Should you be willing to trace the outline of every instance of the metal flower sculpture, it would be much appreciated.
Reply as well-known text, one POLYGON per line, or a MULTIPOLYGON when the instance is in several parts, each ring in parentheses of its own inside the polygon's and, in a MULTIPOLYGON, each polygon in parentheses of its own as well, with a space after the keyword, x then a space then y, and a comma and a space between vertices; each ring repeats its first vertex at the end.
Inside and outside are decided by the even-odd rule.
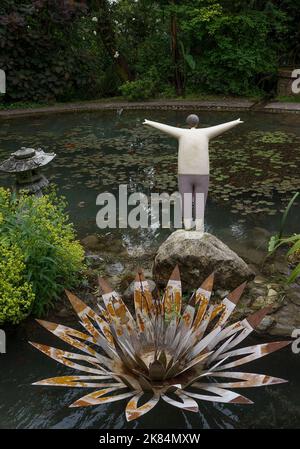
POLYGON ((289 344, 289 341, 274 342, 233 349, 248 336, 268 312, 268 308, 263 309, 242 320, 226 326, 226 322, 233 311, 245 287, 245 283, 239 286, 218 304, 210 304, 214 275, 210 275, 192 296, 189 302, 183 306, 179 271, 176 266, 171 276, 162 299, 154 299, 141 272, 136 276, 134 296, 135 320, 117 292, 113 291, 103 279, 99 279, 99 284, 103 294, 104 309, 99 303, 100 314, 96 313, 72 293, 66 293, 80 320, 87 333, 61 325, 39 320, 40 324, 58 337, 83 353, 70 352, 35 343, 30 344, 55 360, 69 367, 85 373, 84 375, 70 375, 45 379, 33 385, 41 385, 91 388, 95 390, 72 403, 71 407, 97 405, 130 398, 126 408, 126 419, 130 421, 140 417, 152 409, 158 402, 160 398, 168 403, 181 409, 198 412, 198 405, 195 399, 218 402, 248 404, 253 402, 230 389, 235 388, 262 386, 286 382, 282 379, 260 374, 230 371, 230 369, 264 356, 289 344), (141 399, 146 392, 151 393, 150 399, 141 399))

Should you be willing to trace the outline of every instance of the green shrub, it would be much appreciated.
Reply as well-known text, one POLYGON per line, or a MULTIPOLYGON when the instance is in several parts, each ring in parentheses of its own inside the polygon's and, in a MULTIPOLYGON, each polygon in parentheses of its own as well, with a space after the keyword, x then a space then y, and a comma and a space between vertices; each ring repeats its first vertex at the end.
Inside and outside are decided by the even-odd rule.
POLYGON ((1 255, 0 262, 0 325, 6 323, 13 324, 17 324, 22 320, 28 316, 32 307, 35 297, 32 289, 32 285, 26 280, 26 267, 23 256, 20 249, 15 245, 9 246, 3 242, 0 241, 0 251, 1 255))
POLYGON ((89 54, 80 48, 76 34, 77 28, 83 14, 87 12, 86 6, 79 2, 42 0, 31 2, 26 1, 2 0, 0 4, 0 67, 7 73, 7 91, 5 97, 6 102, 28 101, 33 102, 60 100, 67 100, 84 92, 85 96, 94 92, 95 78, 93 71, 93 61, 89 54))
POLYGON ((24 276, 26 281, 30 284, 35 297, 32 307, 33 314, 41 315, 51 306, 63 289, 77 284, 78 278, 78 273, 83 267, 84 251, 80 244, 76 241, 73 227, 68 221, 68 216, 64 213, 65 206, 64 201, 52 193, 39 198, 25 194, 17 196, 0 187, 0 240, 9 246, 13 245, 18 248, 24 259, 25 267, 24 276))
POLYGON ((129 101, 144 100, 151 98, 155 95, 155 82, 150 79, 140 79, 135 81, 127 82, 120 87, 121 94, 129 101))
POLYGON ((207 25, 206 34, 198 34, 193 30, 205 49, 199 56, 194 56, 197 62, 195 71, 190 71, 190 84, 198 85, 207 92, 243 95, 258 95, 263 87, 261 80, 265 78, 271 81, 276 73, 277 68, 276 46, 271 36, 281 33, 284 27, 284 17, 278 13, 273 21, 264 11, 246 11, 235 15, 225 13, 217 17, 207 25))

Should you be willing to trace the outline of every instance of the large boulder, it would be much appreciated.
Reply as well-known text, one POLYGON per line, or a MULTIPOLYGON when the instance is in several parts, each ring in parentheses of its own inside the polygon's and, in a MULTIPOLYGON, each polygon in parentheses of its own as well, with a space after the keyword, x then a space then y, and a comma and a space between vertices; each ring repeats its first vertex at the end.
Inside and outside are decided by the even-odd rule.
POLYGON ((179 230, 172 233, 164 243, 159 248, 154 261, 153 270, 153 275, 154 279, 159 286, 164 286, 177 263, 179 267, 184 290, 197 289, 205 278, 214 271, 215 274, 215 289, 223 289, 228 290, 236 287, 243 282, 254 278, 254 273, 242 259, 218 238, 211 234, 207 233, 202 234, 196 231, 189 231, 179 230))

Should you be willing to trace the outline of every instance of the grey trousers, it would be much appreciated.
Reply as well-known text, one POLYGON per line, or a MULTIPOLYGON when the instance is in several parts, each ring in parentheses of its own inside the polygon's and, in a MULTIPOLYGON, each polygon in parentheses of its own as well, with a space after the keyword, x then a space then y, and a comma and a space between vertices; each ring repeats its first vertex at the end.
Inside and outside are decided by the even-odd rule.
POLYGON ((179 192, 180 192, 182 200, 182 215, 184 219, 202 219, 204 222, 204 215, 206 202, 208 193, 209 183, 209 175, 197 175, 179 174, 178 177, 179 192), (193 210, 193 202, 194 204, 194 213, 193 210))

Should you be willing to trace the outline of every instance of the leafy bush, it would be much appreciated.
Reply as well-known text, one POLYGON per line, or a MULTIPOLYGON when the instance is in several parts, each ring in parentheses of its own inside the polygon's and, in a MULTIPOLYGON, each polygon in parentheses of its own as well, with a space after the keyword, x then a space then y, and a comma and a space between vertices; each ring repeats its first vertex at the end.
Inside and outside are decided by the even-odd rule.
POLYGON ((26 317, 30 312, 35 296, 32 289, 32 285, 26 280, 26 267, 23 256, 20 249, 15 245, 8 246, 8 245, 0 241, 0 251, 1 255, 0 262, 0 325, 6 323, 13 324, 17 324, 26 317))
POLYGON ((91 63, 87 55, 78 48, 74 48, 73 41, 73 34, 76 30, 75 25, 87 8, 81 3, 77 2, 52 0, 37 0, 29 2, 25 0, 18 2, 11 0, 2 0, 0 7, 0 67, 7 73, 7 92, 5 97, 6 101, 22 101, 27 100, 37 102, 41 100, 68 99, 79 91, 87 90, 87 86, 93 86, 91 72, 87 68, 91 63))
MULTIPOLYGON (((17 196, 0 187, 0 239, 9 247, 13 245, 18 248, 24 259, 25 267, 24 276, 26 281, 30 284, 35 297, 32 307, 33 314, 40 315, 47 310, 62 291, 64 287, 68 288, 77 284, 78 278, 77 274, 83 267, 84 250, 76 240, 73 227, 68 221, 68 216, 64 213, 65 203, 60 199, 53 192, 40 198, 24 194, 17 196)), ((1 271, 0 280, 3 273, 1 271)))
POLYGON ((259 94, 262 90, 264 81, 268 79, 272 83, 278 67, 277 51, 278 47, 274 36, 280 36, 285 29, 285 16, 278 12, 268 14, 264 11, 242 11, 237 14, 228 13, 224 8, 223 14, 215 17, 200 29, 193 28, 193 22, 186 23, 185 31, 191 34, 203 50, 194 56, 196 63, 196 70, 190 70, 189 82, 195 86, 199 86, 207 92, 243 95, 259 94))
POLYGON ((120 91, 125 98, 130 101, 143 100, 149 99, 155 95, 155 83, 150 79, 140 79, 135 81, 127 82, 120 87, 120 91))
POLYGON ((274 93, 278 66, 285 64, 295 68, 300 60, 299 41, 299 8, 293 0, 272 1, 212 0, 158 1, 151 2, 126 0, 111 2, 107 0, 81 1, 63 0, 0 0, 0 68, 5 70, 7 75, 7 93, 4 97, 5 103, 23 101, 37 102, 41 101, 85 99, 118 94, 118 86, 127 79, 134 82, 123 85, 121 90, 128 99, 137 100, 151 98, 155 92, 163 93, 164 87, 172 84, 175 88, 178 72, 186 91, 194 94, 211 93, 246 95, 260 95, 265 92, 274 93), (154 77, 148 72, 154 69, 156 73, 154 77))

